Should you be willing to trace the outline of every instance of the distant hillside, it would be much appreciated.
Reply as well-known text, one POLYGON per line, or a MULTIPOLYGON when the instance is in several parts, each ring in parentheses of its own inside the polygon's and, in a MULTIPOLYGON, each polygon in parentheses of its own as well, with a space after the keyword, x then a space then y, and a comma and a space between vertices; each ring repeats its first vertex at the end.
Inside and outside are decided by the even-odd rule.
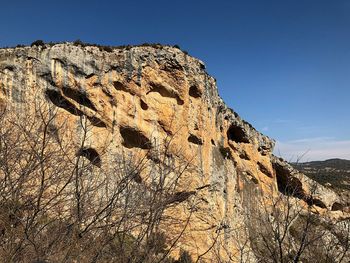
POLYGON ((293 163, 292 165, 297 169, 316 181, 320 183, 325 186, 330 187, 334 190, 340 195, 344 202, 350 203, 350 160, 338 159, 331 159, 323 161, 316 161, 301 163, 293 163))

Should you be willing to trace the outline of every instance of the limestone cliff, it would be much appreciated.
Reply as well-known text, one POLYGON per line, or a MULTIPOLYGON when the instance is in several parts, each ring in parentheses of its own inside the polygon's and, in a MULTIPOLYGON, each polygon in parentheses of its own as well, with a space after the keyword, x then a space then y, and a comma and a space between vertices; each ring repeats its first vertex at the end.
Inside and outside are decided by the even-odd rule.
MULTIPOLYGON (((222 240, 230 251, 236 249, 234 237, 230 230, 244 221, 246 209, 258 209, 257 199, 261 196, 273 196, 280 191, 314 207, 318 213, 337 218, 344 216, 341 211, 334 211, 334 205, 339 203, 338 197, 333 191, 319 185, 316 192, 312 192, 313 181, 295 170, 284 161, 272 155, 274 141, 256 130, 233 110, 227 107, 218 94, 215 79, 207 74, 204 63, 173 47, 160 45, 123 47, 104 50, 94 46, 83 46, 65 43, 48 46, 40 46, 0 49, 0 107, 8 108, 20 115, 33 107, 33 101, 38 100, 58 108, 60 115, 69 120, 70 129, 79 135, 80 118, 86 118, 92 127, 89 133, 89 146, 100 158, 98 167, 108 167, 109 157, 103 153, 123 150, 137 154, 145 153, 149 159, 155 161, 148 152, 161 140, 169 136, 173 137, 175 147, 170 150, 174 152, 180 151, 196 168, 187 177, 183 186, 186 191, 195 193, 203 201, 198 206, 197 217, 193 219, 183 246, 194 255, 204 254, 212 243, 211 237, 219 230, 223 232, 222 240), (287 192, 292 186, 293 192, 287 192)), ((218 251, 229 262, 227 251, 218 251)), ((204 256, 209 260, 213 256, 210 252, 204 256)))

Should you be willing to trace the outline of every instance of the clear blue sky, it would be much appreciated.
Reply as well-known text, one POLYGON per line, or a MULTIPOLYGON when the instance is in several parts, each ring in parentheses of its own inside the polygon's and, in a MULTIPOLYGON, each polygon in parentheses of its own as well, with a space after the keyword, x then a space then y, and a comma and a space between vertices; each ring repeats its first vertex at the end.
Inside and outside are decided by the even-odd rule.
POLYGON ((0 15, 0 46, 12 46, 18 44, 28 44, 37 39, 48 41, 72 41, 78 39, 88 42, 111 45, 136 44, 147 42, 159 42, 165 44, 177 44, 194 56, 199 58, 205 62, 209 73, 217 79, 220 94, 227 104, 258 129, 278 141, 277 149, 287 160, 308 150, 304 161, 332 157, 350 158, 350 0, 290 0, 192 1, 138 1, 134 0, 126 1, 34 1, 15 0, 17 1, 2 1, 0 15))

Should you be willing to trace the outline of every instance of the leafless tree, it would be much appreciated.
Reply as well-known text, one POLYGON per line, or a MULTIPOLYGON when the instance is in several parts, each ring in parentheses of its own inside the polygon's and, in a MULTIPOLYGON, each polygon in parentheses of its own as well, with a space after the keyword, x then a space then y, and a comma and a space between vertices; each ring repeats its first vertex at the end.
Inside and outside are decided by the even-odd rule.
POLYGON ((264 196, 251 207, 247 208, 246 219, 246 223, 243 228, 246 233, 243 237, 238 235, 236 240, 238 244, 238 252, 233 255, 233 262, 248 262, 277 263, 318 262, 322 263, 335 262, 347 262, 349 256, 349 228, 350 224, 349 219, 337 221, 339 222, 324 219, 319 213, 315 206, 319 204, 319 200, 313 198, 313 193, 317 190, 314 185, 305 200, 300 200, 300 189, 294 188, 293 185, 286 185, 285 192, 270 196, 264 196), (253 253, 254 257, 248 257, 253 253))
POLYGON ((144 151, 121 150, 118 154, 108 152, 108 144, 98 152, 89 145, 91 130, 91 124, 85 116, 80 116, 79 134, 68 128, 69 120, 62 117, 57 108, 36 101, 34 112, 17 116, 6 110, 1 113, 0 125, 0 257, 2 262, 163 262, 173 262, 171 255, 182 235, 186 229, 191 218, 196 191, 184 191, 181 185, 184 175, 192 165, 191 160, 186 159, 180 152, 169 151, 173 140, 170 136, 144 151), (103 157, 109 158, 108 165, 103 165, 103 157))

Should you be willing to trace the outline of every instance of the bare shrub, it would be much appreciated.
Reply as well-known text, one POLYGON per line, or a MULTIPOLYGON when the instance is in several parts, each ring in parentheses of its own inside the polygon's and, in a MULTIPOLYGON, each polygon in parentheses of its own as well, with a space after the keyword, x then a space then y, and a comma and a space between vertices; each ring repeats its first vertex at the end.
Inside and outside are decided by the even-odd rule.
POLYGON ((79 116, 81 132, 79 136, 67 128, 67 121, 58 116, 58 108, 36 103, 34 113, 23 116, 13 116, 9 110, 1 113, 0 124, 0 227, 0 257, 3 262, 172 262, 171 255, 188 224, 192 211, 191 205, 196 193, 181 190, 180 183, 191 163, 180 154, 176 155, 170 153, 169 148, 172 142, 172 137, 157 143, 157 147, 148 149, 137 155, 127 149, 117 154, 108 153, 108 146, 99 152, 88 145, 91 126, 86 116, 79 116), (109 157, 109 165, 103 165, 103 157, 109 157))

